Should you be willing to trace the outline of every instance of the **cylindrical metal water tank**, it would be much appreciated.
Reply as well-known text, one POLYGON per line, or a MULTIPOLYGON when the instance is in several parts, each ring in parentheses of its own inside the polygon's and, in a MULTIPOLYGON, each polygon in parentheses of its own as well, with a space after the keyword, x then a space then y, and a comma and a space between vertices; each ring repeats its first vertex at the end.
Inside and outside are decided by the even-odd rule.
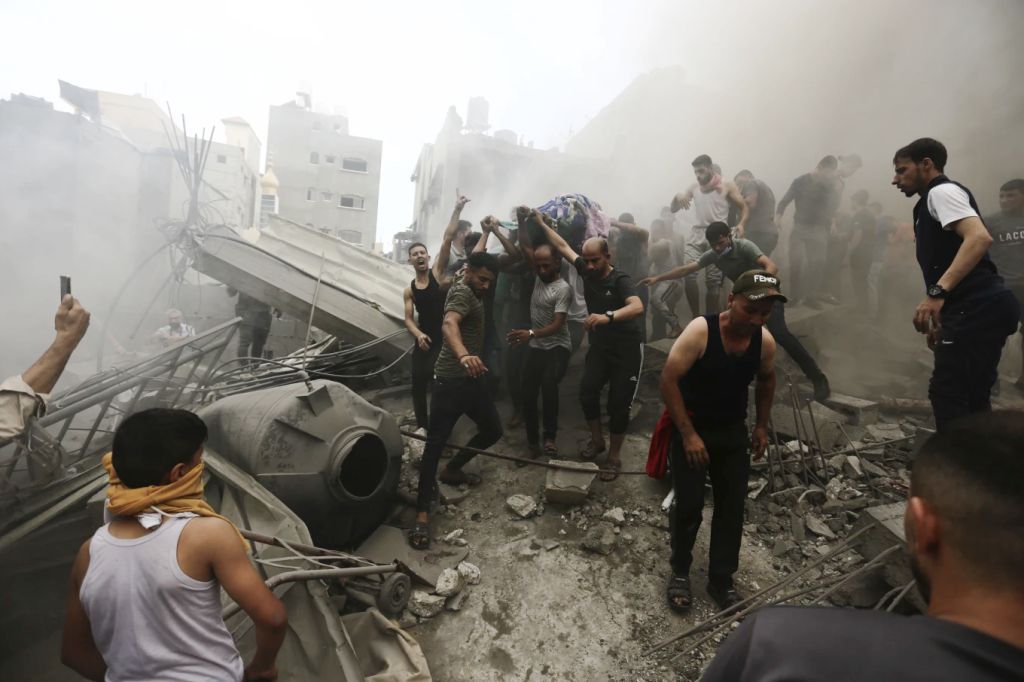
POLYGON ((301 517, 318 545, 333 548, 349 548, 370 534, 390 513, 399 480, 403 444, 396 420, 388 413, 372 405, 344 385, 328 381, 314 381, 312 392, 302 383, 276 387, 223 398, 197 411, 209 428, 209 446, 256 478, 260 483, 301 517))

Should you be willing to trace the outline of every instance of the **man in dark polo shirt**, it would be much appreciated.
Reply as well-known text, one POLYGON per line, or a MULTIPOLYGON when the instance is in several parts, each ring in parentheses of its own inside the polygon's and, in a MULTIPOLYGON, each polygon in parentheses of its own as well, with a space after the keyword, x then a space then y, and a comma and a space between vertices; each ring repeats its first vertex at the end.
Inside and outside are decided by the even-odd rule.
POLYGON ((917 332, 926 335, 934 354, 934 367, 929 386, 929 394, 937 427, 940 431, 959 416, 991 409, 991 392, 997 378, 997 369, 1005 339, 1016 331, 1020 310, 1017 300, 1005 285, 988 253, 993 240, 978 214, 977 203, 967 188, 943 175, 948 153, 942 143, 930 138, 921 138, 897 151, 893 160, 895 172, 893 184, 907 196, 921 196, 913 210, 917 260, 923 273, 926 295, 915 311, 913 322, 917 332))
POLYGON ((585 418, 591 431, 591 440, 580 456, 591 460, 606 450, 601 421, 600 396, 605 383, 609 385, 607 408, 609 418, 610 446, 604 468, 613 472, 601 474, 602 481, 614 481, 621 466, 620 453, 630 418, 630 408, 638 387, 643 361, 643 345, 639 320, 643 313, 643 306, 629 275, 612 266, 607 240, 595 237, 584 242, 579 255, 547 223, 541 213, 535 211, 531 216, 533 221, 542 227, 548 242, 566 259, 573 264, 582 277, 588 312, 585 327, 588 333, 589 346, 580 387, 580 401, 585 418))
MULTIPOLYGON (((430 542, 428 515, 436 490, 435 476, 442 451, 457 421, 464 414, 474 421, 478 430, 467 444, 469 448, 486 449, 500 439, 503 432, 500 419, 489 390, 483 379, 488 371, 481 356, 484 350, 485 312, 482 299, 489 288, 493 286, 499 271, 498 259, 494 255, 483 252, 474 252, 467 257, 465 273, 454 281, 446 299, 442 327, 443 345, 435 365, 435 379, 431 399, 427 438, 420 469, 417 502, 417 519, 409 534, 409 544, 415 549, 428 549, 430 542)), ((465 483, 468 477, 461 469, 475 454, 467 450, 462 450, 452 458, 438 478, 443 482, 455 485, 465 483)))
POLYGON ((761 180, 756 178, 750 170, 743 169, 735 176, 734 180, 750 212, 745 232, 742 237, 755 243, 765 255, 770 256, 778 244, 779 233, 778 226, 775 220, 776 200, 774 193, 768 185, 761 180))
MULTIPOLYGON (((1022 322, 1024 322, 1024 179, 1009 180, 1000 187, 999 196, 1000 211, 985 218, 984 222, 994 240, 991 249, 991 256, 1007 286, 1015 295, 1022 309, 1022 322)), ((1024 391, 1024 363, 1015 385, 1018 389, 1024 391)), ((1022 361, 1024 361, 1024 336, 1022 336, 1022 361)))
MULTIPOLYGON (((661 376, 661 390, 671 425, 670 441, 669 459, 675 497, 670 519, 672 576, 667 587, 668 606, 677 611, 689 610, 692 598, 689 579, 693 548, 701 522, 706 479, 710 476, 714 499, 708 574, 708 594, 723 610, 742 600, 731 579, 738 566, 750 463, 748 448, 760 459, 767 444, 767 427, 775 386, 775 343, 770 332, 762 328, 777 301, 786 302, 776 275, 763 270, 753 270, 735 278, 726 311, 697 318, 689 323, 670 351, 661 376), (746 428, 749 385, 756 378, 756 422, 752 436, 746 428)), ((662 418, 658 431, 670 426, 662 418)))
MULTIPOLYGON (((728 226, 724 223, 711 223, 706 232, 711 248, 704 252, 697 261, 685 264, 667 272, 641 280, 639 285, 651 285, 683 277, 712 264, 721 269, 727 278, 734 282, 744 273, 751 270, 762 269, 774 275, 778 272, 777 265, 750 240, 732 237, 728 226)), ((830 388, 828 380, 813 358, 796 336, 789 331, 785 318, 784 301, 776 300, 773 312, 766 325, 778 345, 782 346, 812 383, 815 400, 823 401, 830 396, 830 388)))
POLYGON ((1024 438, 1024 415, 1016 411, 968 415, 929 439, 915 458, 905 518, 907 549, 919 590, 929 605, 926 615, 905 616, 877 611, 823 607, 770 607, 754 612, 725 640, 705 673, 701 682, 762 682, 770 679, 797 682, 834 682, 852 680, 919 682, 1007 682, 1024 680, 1024 533, 1024 497, 1020 492, 1024 474, 1024 461, 1019 450, 1024 438))

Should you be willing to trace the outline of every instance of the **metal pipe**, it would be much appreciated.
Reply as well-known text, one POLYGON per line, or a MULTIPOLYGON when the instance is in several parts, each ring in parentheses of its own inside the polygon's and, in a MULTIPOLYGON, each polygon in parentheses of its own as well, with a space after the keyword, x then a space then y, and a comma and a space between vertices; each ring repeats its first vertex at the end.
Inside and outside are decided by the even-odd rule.
POLYGON ((824 476, 827 481, 830 478, 827 463, 824 457, 824 451, 816 423, 816 419, 813 412, 812 400, 808 399, 807 402, 807 407, 814 436, 818 451, 819 458, 821 462, 822 470, 824 476))
MULTIPOLYGON (((265 583, 271 590, 280 585, 293 582, 303 582, 313 580, 320 580, 336 578, 346 578, 395 572, 399 569, 398 563, 387 565, 340 568, 287 571, 275 575, 268 579, 265 583)), ((240 605, 234 603, 222 610, 222 619, 226 620, 238 613, 241 609, 240 605)))
POLYGON ((106 471, 88 482, 71 494, 27 521, 0 536, 0 553, 4 550, 50 521, 78 502, 89 497, 106 484, 108 479, 106 471))

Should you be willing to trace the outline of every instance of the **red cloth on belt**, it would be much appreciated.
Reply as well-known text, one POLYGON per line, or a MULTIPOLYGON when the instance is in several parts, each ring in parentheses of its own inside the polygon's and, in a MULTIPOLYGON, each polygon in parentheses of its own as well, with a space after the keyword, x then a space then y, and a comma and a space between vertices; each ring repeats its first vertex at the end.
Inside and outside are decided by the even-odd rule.
POLYGON ((646 467, 646 472, 649 477, 657 479, 663 478, 666 474, 670 447, 675 426, 666 408, 661 415, 652 434, 646 467))

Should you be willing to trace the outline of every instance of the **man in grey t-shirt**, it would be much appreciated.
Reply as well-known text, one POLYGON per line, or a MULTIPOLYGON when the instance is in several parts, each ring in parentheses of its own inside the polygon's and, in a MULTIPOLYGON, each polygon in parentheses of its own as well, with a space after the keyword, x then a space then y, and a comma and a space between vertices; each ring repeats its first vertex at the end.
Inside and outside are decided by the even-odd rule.
MULTIPOLYGON (((723 222, 715 222, 708 226, 706 233, 711 247, 695 261, 680 266, 667 272, 641 280, 639 284, 648 286, 669 280, 682 278, 710 265, 715 265, 734 283, 744 272, 761 268, 775 275, 778 269, 774 262, 760 251, 757 245, 746 239, 732 237, 729 227, 723 222)), ((823 401, 830 396, 830 387, 826 377, 811 355, 797 338, 789 331, 785 321, 784 306, 781 302, 776 302, 775 308, 765 324, 779 346, 782 346, 811 382, 816 400, 823 401)))
POLYGON ((523 404, 522 412, 531 458, 538 458, 541 453, 537 404, 538 392, 543 395, 544 453, 552 457, 557 455, 556 436, 557 432, 559 383, 564 376, 572 348, 572 343, 566 322, 573 298, 573 290, 560 275, 560 259, 546 243, 533 249, 523 248, 537 276, 531 299, 531 328, 513 330, 508 333, 507 340, 510 345, 529 344, 528 354, 523 366, 522 387, 523 404))

